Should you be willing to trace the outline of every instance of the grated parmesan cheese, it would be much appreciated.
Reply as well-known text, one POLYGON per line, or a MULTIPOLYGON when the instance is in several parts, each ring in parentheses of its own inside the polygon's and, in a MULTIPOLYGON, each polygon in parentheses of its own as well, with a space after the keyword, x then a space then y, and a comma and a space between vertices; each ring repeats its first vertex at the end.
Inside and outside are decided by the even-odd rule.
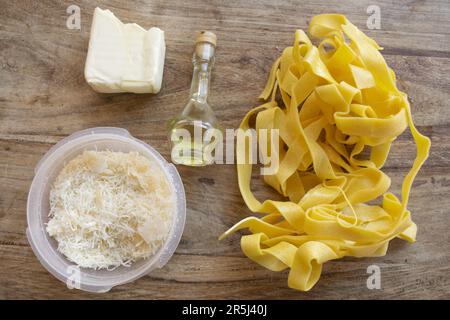
POLYGON ((175 201, 173 192, 165 175, 157 164, 136 152, 129 153, 106 151, 85 151, 67 164, 58 175, 50 192, 50 219, 46 227, 47 233, 58 242, 58 250, 70 260, 81 267, 110 270, 122 265, 130 266, 134 261, 154 255, 162 246, 170 230, 175 209, 175 201))

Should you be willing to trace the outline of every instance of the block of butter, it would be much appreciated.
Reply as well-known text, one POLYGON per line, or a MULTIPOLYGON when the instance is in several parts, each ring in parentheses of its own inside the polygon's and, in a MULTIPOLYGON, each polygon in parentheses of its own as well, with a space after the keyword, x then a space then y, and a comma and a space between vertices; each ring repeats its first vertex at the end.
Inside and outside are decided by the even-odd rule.
POLYGON ((97 92, 110 93, 122 92, 145 93, 159 93, 161 86, 165 55, 164 31, 156 27, 146 30, 134 23, 122 23, 110 10, 103 10, 97 7, 94 13, 90 36, 89 47, 85 67, 85 78, 89 85, 97 92))

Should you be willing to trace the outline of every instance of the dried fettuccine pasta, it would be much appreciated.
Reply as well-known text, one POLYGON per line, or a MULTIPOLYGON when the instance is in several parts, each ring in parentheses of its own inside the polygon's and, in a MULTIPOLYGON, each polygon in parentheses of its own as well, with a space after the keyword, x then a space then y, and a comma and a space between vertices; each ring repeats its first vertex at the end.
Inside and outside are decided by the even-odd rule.
MULTIPOLYGON (((397 237, 411 242, 415 241, 416 225, 412 222, 407 205, 413 179, 428 156, 430 140, 418 132, 413 123, 407 95, 397 89, 394 71, 387 66, 376 42, 368 37, 341 15, 326 14, 313 17, 309 29, 310 36, 322 40, 318 46, 313 45, 307 35, 301 30, 296 31, 294 45, 285 49, 273 66, 266 87, 260 97, 269 102, 250 111, 240 125, 241 130, 250 128, 249 120, 256 114, 256 129, 278 129, 280 134, 279 149, 280 165, 276 175, 264 176, 264 181, 290 200, 283 201, 266 200, 261 204, 252 193, 250 188, 252 165, 248 164, 237 164, 239 188, 250 211, 264 214, 262 218, 251 217, 245 218, 223 234, 221 238, 241 229, 248 228, 253 234, 242 236, 241 247, 246 256, 270 270, 279 271, 290 268, 288 287, 304 291, 310 290, 319 279, 323 262, 348 256, 359 257, 385 256, 390 240, 397 237), (417 156, 411 169, 404 179, 400 200, 393 194, 387 192, 390 186, 390 179, 381 169, 388 155, 391 144, 408 126, 417 145, 417 156), (365 203, 381 196, 383 201, 380 206, 365 203), (283 103, 279 107, 275 98, 279 93, 283 103), (370 154, 364 158, 363 150, 370 147, 370 154)), ((246 159, 249 148, 237 145, 237 156, 246 159)))

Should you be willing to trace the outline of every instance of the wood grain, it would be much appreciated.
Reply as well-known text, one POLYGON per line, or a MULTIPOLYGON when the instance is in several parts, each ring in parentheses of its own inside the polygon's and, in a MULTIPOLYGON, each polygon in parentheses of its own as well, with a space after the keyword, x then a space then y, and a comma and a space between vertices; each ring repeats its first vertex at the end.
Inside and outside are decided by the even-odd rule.
MULTIPOLYGON (((145 0, 135 1, 76 1, 81 9, 81 30, 66 29, 66 9, 72 1, 0 1, 0 298, 94 299, 117 298, 157 299, 206 298, 229 299, 341 299, 450 298, 450 238, 449 234, 450 182, 450 7, 446 0, 414 1, 255 1, 145 0), (421 131, 433 139, 430 158, 417 178, 411 197, 410 208, 419 227, 418 241, 412 245, 395 240, 385 257, 374 259, 345 259, 325 264, 321 280, 311 292, 303 293, 286 288, 287 274, 270 272, 249 261, 241 252, 237 234, 219 243, 217 236, 249 213, 239 193, 234 165, 219 165, 203 168, 178 167, 186 189, 188 211, 185 232, 174 257, 164 268, 132 283, 117 287, 107 294, 91 294, 68 289, 41 266, 28 245, 25 234, 27 192, 34 175, 34 167, 42 156, 54 143, 76 131, 94 126, 115 126, 124 128, 153 146, 169 159, 169 147, 166 137, 166 123, 183 105, 188 93, 192 69, 190 62, 195 31, 211 29, 218 34, 218 47, 210 101, 225 127, 236 127, 248 109, 258 104, 257 97, 265 82, 270 65, 284 47, 291 44, 295 28, 306 28, 312 15, 331 11, 342 13, 385 48, 385 57, 398 76, 399 87, 410 95, 415 121, 421 131), (165 30, 167 47, 163 88, 159 95, 97 94, 85 83, 83 71, 93 10, 97 5, 111 10, 124 21, 138 23, 147 28, 155 25, 165 30), (382 273, 382 290, 367 290, 367 267, 372 264, 380 266, 382 273), (367 7, 374 4, 381 7, 381 30, 366 30, 367 7)), ((392 191, 399 193, 401 180, 413 161, 415 150, 409 133, 405 132, 395 143, 385 170, 393 179, 392 191)), ((274 195, 255 175, 254 189, 261 199, 274 195)))

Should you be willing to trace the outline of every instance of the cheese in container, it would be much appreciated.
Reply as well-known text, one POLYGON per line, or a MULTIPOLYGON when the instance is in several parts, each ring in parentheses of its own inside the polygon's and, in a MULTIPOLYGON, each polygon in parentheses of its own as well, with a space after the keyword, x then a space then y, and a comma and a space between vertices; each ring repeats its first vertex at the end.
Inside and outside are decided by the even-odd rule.
POLYGON ((36 166, 34 178, 29 191, 27 207, 27 236, 34 253, 45 268, 69 287, 91 292, 106 292, 115 286, 131 282, 149 273, 156 268, 162 268, 169 260, 178 246, 185 225, 186 205, 184 188, 180 177, 174 165, 168 162, 151 146, 133 137, 128 131, 118 128, 102 127, 80 131, 64 139, 51 148, 36 166))

